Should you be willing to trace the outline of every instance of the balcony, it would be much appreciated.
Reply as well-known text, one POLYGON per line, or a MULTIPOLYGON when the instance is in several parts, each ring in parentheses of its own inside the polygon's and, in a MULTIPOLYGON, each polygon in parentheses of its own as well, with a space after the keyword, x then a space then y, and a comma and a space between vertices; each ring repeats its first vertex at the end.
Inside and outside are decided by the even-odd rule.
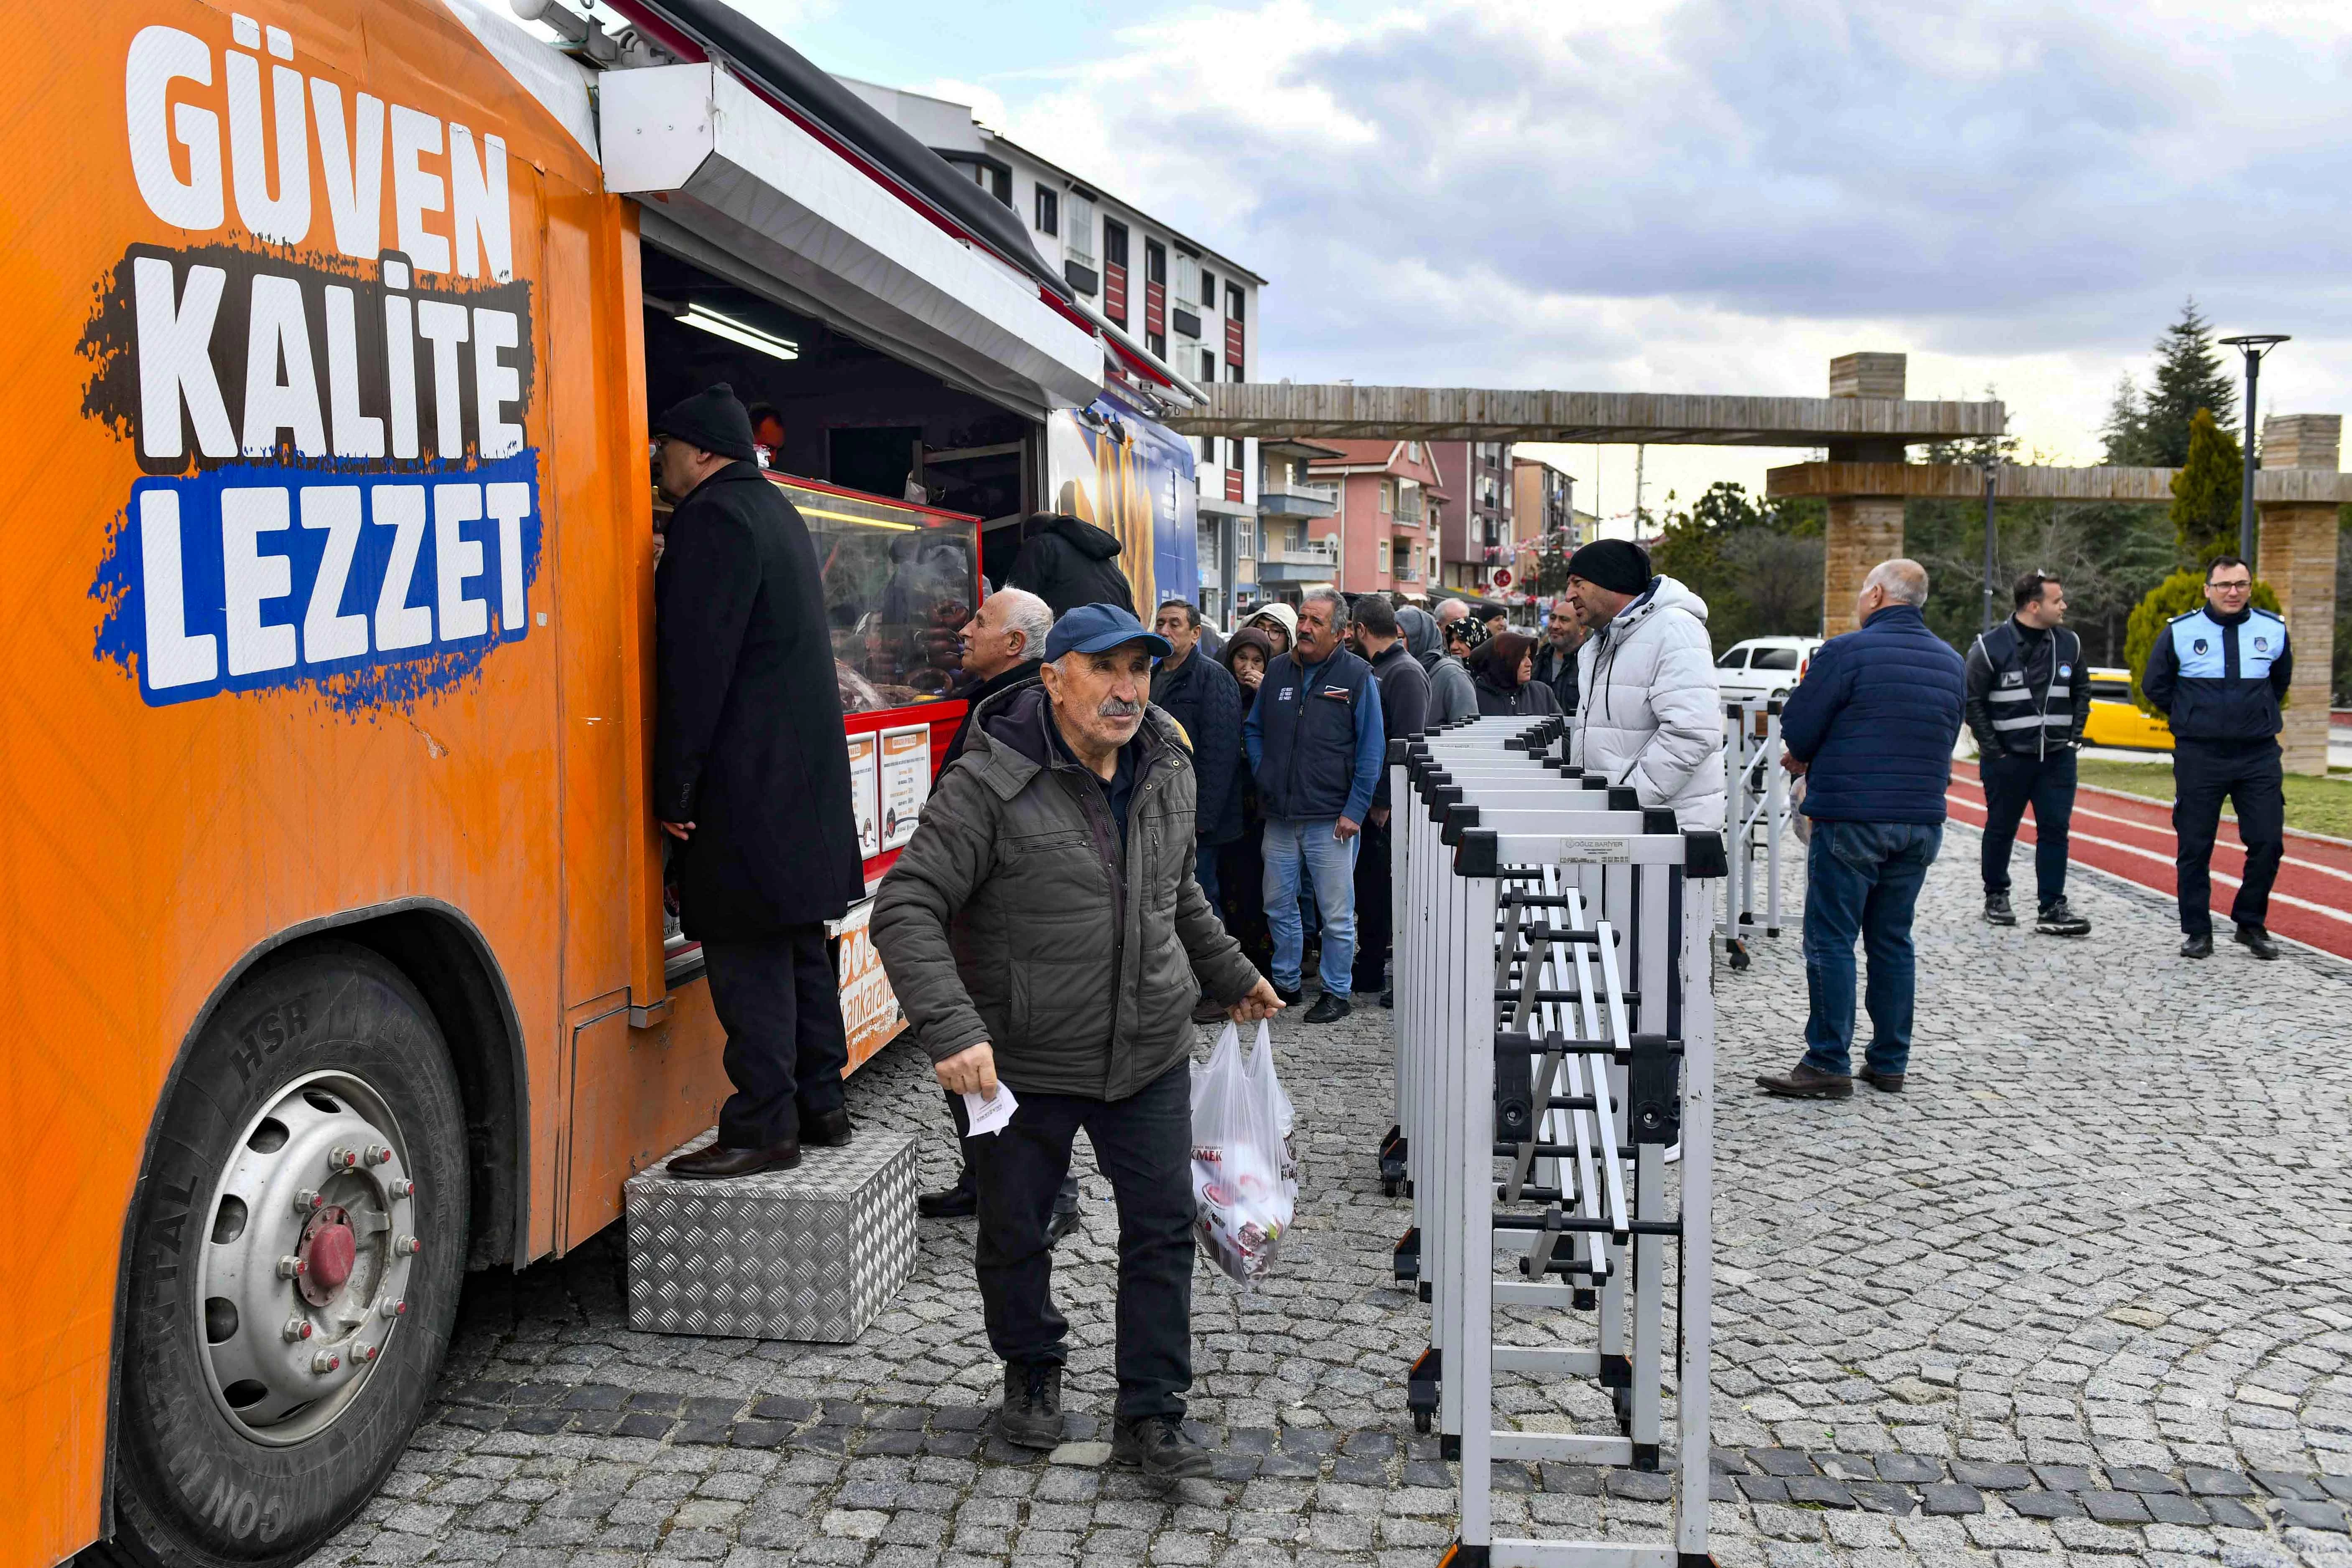
POLYGON ((1424 506, 1417 490, 1400 497, 1391 519, 1396 526, 1421 528, 1424 520, 1424 506))
POLYGON ((1267 516, 1317 519, 1332 517, 1338 510, 1338 485, 1276 478, 1270 472, 1260 487, 1259 511, 1267 516))
POLYGON ((1337 550, 1328 542, 1310 540, 1302 542, 1269 542, 1257 557, 1259 582, 1268 584, 1298 584, 1334 581, 1339 565, 1337 550))

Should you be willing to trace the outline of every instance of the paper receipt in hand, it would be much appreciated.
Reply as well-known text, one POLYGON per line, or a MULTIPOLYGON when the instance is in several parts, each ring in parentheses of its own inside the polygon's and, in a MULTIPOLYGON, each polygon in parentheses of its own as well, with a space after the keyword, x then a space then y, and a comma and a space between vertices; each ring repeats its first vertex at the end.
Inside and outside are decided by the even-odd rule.
POLYGON ((992 1100, 974 1092, 965 1092, 962 1097, 969 1117, 969 1136, 993 1134, 1001 1131, 1010 1121, 1018 1103, 1009 1086, 1000 1083, 992 1100))

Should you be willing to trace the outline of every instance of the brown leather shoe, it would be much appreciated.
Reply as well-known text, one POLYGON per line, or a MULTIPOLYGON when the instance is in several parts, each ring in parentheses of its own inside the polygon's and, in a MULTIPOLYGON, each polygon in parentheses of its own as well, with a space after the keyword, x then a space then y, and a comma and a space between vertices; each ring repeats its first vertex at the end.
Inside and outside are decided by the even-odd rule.
POLYGON ((665 1170, 669 1176, 689 1180, 723 1180, 751 1175, 772 1170, 791 1169, 798 1164, 802 1156, 798 1141, 789 1141, 765 1148, 730 1147, 716 1143, 669 1161, 665 1170))
POLYGON ((803 1115, 801 1122, 799 1142, 803 1144, 825 1147, 845 1146, 854 1140, 854 1129, 845 1110, 836 1110, 812 1116, 803 1115))
POLYGON ((1853 1085, 1851 1076, 1822 1073, 1801 1060, 1789 1072, 1783 1076, 1759 1075, 1754 1081, 1768 1092, 1786 1097, 1832 1100, 1849 1099, 1853 1094, 1853 1085))
POLYGON ((1865 1067, 1861 1068, 1858 1075, 1862 1080, 1879 1091, 1888 1093, 1900 1093, 1904 1091, 1906 1077, 1905 1073, 1882 1073, 1865 1067))

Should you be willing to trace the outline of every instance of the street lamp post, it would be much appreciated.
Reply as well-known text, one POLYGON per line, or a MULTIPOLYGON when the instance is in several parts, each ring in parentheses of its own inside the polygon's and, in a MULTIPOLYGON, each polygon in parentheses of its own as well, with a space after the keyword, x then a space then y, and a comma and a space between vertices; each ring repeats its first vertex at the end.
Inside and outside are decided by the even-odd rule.
POLYGON ((1988 457, 1982 464, 1984 507, 1984 576, 1982 593, 1981 631, 1990 633, 1995 624, 1997 555, 1996 491, 2000 464, 1997 457, 1988 457))
POLYGON ((2243 433, 2240 556, 2249 563, 2250 573, 2255 557, 2254 526, 2255 522, 2254 477, 2256 468, 2256 399, 2259 368, 2262 359, 2279 344, 2291 340, 2288 334, 2248 334, 2218 340, 2223 344, 2240 348, 2244 363, 2243 433))

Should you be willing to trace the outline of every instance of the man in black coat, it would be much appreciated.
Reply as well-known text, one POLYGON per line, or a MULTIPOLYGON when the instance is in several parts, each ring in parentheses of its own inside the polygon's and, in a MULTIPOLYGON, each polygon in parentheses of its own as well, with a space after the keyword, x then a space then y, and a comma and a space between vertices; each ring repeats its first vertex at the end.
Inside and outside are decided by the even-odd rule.
POLYGON ((802 1142, 839 1146, 852 1138, 842 1088, 847 1041, 824 926, 865 895, 843 723, 819 569, 807 529, 794 508, 758 468, 748 412, 724 383, 678 403, 657 421, 662 489, 677 500, 656 578, 658 697, 654 780, 655 815, 680 846, 677 875, 684 931, 701 942, 714 1009, 728 1037, 723 1063, 736 1091, 722 1107, 715 1143, 668 1163, 673 1176, 726 1178, 797 1164, 802 1142))
POLYGON ((1220 901, 1216 847, 1239 836, 1238 816, 1227 829, 1227 803, 1234 796, 1240 757, 1241 693, 1235 679, 1204 649, 1200 611, 1190 601, 1173 597, 1157 607, 1154 628, 1174 651, 1160 660, 1152 679, 1150 700, 1181 724, 1193 754, 1196 781, 1196 879, 1213 908, 1220 901))
POLYGON ((1107 602, 1136 615, 1132 585, 1117 561, 1123 546, 1114 535, 1076 517, 1039 513, 1028 518, 1023 531, 1027 537, 1007 578, 1007 584, 1034 594, 1045 600, 1057 618, 1081 605, 1107 602))
MULTIPOLYGON (((1390 780, 1384 762, 1363 829, 1354 872, 1358 938, 1354 963, 1354 987, 1358 994, 1379 991, 1382 1006, 1393 1005, 1387 971, 1392 944, 1392 887, 1390 780)), ((1384 732, 1391 738, 1417 736, 1432 722, 1429 677, 1409 649, 1399 613, 1381 595, 1366 595, 1352 607, 1350 633, 1357 650, 1370 664, 1380 690, 1384 732)))

